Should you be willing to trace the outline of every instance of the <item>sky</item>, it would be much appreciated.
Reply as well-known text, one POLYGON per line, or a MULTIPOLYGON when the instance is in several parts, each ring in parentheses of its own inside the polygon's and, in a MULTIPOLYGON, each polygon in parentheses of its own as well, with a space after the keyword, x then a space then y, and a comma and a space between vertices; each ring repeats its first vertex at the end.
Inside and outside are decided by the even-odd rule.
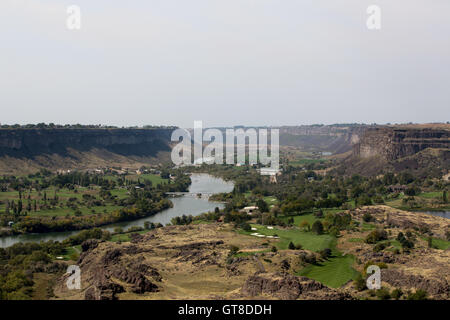
POLYGON ((372 123, 443 122, 450 121, 450 0, 317 0, 311 1, 287 0, 0 0, 0 124, 20 123, 99 124, 123 126, 146 125, 173 125, 192 128, 194 120, 202 120, 204 127, 242 125, 250 126, 349 123, 372 123), (381 30, 368 30, 366 23, 368 17, 367 8, 375 3, 381 10, 381 30), (67 7, 75 4, 81 9, 81 30, 67 29, 67 7))

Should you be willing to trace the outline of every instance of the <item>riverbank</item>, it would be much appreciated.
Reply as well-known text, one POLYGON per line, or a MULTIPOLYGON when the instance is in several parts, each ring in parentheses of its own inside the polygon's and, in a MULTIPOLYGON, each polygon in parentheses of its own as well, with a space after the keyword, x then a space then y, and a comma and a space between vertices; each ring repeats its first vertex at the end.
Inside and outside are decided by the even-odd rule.
MULTIPOLYGON (((209 211, 213 211, 217 206, 220 210, 224 207, 223 203, 211 202, 205 199, 194 198, 184 196, 182 197, 171 199, 172 206, 153 215, 141 218, 131 221, 123 221, 111 224, 104 225, 99 228, 112 232, 118 227, 125 229, 134 227, 142 227, 145 222, 166 224, 170 223, 171 219, 177 216, 188 215, 196 216, 209 211)), ((192 193, 212 192, 214 193, 231 192, 234 186, 233 183, 227 182, 222 179, 206 174, 195 173, 191 175, 191 184, 188 191, 192 193)), ((53 240, 54 241, 62 241, 80 231, 66 231, 64 232, 33 233, 13 235, 0 238, 0 247, 8 247, 16 243, 25 242, 37 242, 53 240)))

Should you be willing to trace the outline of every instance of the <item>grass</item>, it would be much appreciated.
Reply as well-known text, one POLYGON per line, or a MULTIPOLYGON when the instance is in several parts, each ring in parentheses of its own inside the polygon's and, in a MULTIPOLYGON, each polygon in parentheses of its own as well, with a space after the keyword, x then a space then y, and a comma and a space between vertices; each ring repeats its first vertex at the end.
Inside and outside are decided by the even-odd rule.
POLYGON ((313 163, 321 163, 327 161, 324 159, 310 159, 304 158, 306 159, 301 159, 297 160, 289 161, 289 165, 296 167, 298 166, 302 166, 313 163))
POLYGON ((337 288, 340 287, 357 276, 358 272, 352 268, 354 261, 354 256, 350 255, 343 255, 335 250, 333 250, 333 256, 322 262, 312 265, 307 266, 298 272, 297 275, 304 276, 313 279, 333 288, 337 288))
POLYGON ((168 183, 168 179, 164 179, 159 176, 161 175, 151 174, 142 174, 140 175, 130 175, 126 176, 126 179, 136 181, 139 179, 141 183, 142 182, 145 180, 147 180, 151 181, 153 186, 155 186, 158 184, 164 184, 168 183))
POLYGON ((253 256, 257 254, 269 252, 271 250, 267 249, 266 250, 254 251, 240 251, 233 256, 236 257, 246 257, 253 256))
POLYGON ((116 234, 112 235, 110 240, 108 241, 115 242, 129 242, 131 239, 131 233, 144 234, 150 231, 148 230, 141 230, 142 231, 123 232, 125 233, 116 234))
POLYGON ((331 236, 326 234, 321 235, 317 235, 311 232, 305 232, 301 231, 297 228, 287 229, 280 229, 276 228, 272 229, 267 229, 267 227, 260 225, 252 224, 251 227, 257 229, 257 231, 249 231, 251 232, 239 231, 245 234, 251 235, 249 234, 256 232, 265 235, 276 235, 280 238, 276 245, 280 250, 284 250, 288 249, 289 242, 293 241, 294 245, 302 245, 303 248, 312 251, 318 251, 322 250, 326 248, 331 248, 335 239, 331 236))
MULTIPOLYGON (((258 229, 249 232, 239 231, 247 235, 256 232, 265 235, 276 235, 280 238, 277 244, 278 249, 285 250, 291 241, 296 245, 301 244, 304 249, 317 252, 329 247, 332 251, 332 256, 327 259, 316 264, 307 266, 298 272, 297 275, 305 276, 320 282, 330 287, 336 288, 341 286, 355 278, 358 273, 352 266, 354 262, 354 256, 350 255, 342 255, 336 248, 336 238, 327 234, 322 235, 318 235, 311 232, 304 232, 295 227, 288 229, 278 229, 280 228, 269 229, 265 226, 253 224, 250 227, 258 229)), ((310 222, 316 220, 313 214, 305 215, 293 217, 296 224, 303 220, 310 222)), ((244 255, 250 255, 253 253, 241 253, 244 255)))
POLYGON ((419 194, 418 196, 424 198, 430 199, 435 198, 442 199, 443 195, 443 192, 439 191, 435 191, 437 192, 428 192, 419 194))
POLYGON ((414 197, 420 200, 420 206, 416 207, 410 207, 404 204, 402 200, 405 196, 401 194, 398 198, 386 201, 386 205, 394 208, 407 211, 443 211, 450 210, 450 204, 446 204, 442 203, 443 192, 439 191, 429 192, 422 193, 414 197))
POLYGON ((357 243, 363 243, 364 241, 364 239, 362 238, 351 238, 347 240, 348 242, 357 243))
MULTIPOLYGON (((323 218, 318 218, 314 216, 314 213, 309 212, 307 213, 301 214, 293 216, 280 216, 280 219, 287 223, 289 218, 293 218, 294 220, 294 224, 295 226, 299 226, 302 221, 306 221, 311 225, 313 224, 315 220, 320 220, 323 218)), ((342 209, 335 208, 332 208, 328 209, 322 209, 324 216, 328 213, 333 213, 342 212, 342 209)))
MULTIPOLYGON (((76 191, 63 188, 59 189, 53 186, 39 192, 35 190, 29 192, 25 190, 22 194, 22 200, 23 212, 27 212, 27 215, 33 217, 51 217, 74 216, 75 210, 67 206, 67 203, 70 198, 74 198, 77 200, 76 207, 80 210, 82 215, 90 215, 102 213, 109 213, 122 208, 119 206, 114 205, 112 201, 106 201, 103 206, 93 206, 89 209, 83 200, 83 195, 87 194, 101 200, 99 196, 100 188, 98 187, 89 188, 83 187, 78 187, 76 191), (45 208, 43 198, 45 193, 47 196, 47 204, 48 206, 56 193, 59 202, 54 206, 45 208), (34 200, 37 202, 38 210, 34 212, 33 207, 34 200), (27 211, 28 202, 31 202, 31 211, 27 211), (93 209, 96 213, 92 212, 93 209)), ((7 192, 0 192, 0 210, 5 210, 6 204, 6 200, 13 201, 17 204, 19 200, 19 191, 9 191, 7 192)), ((127 197, 127 189, 115 189, 110 191, 113 196, 117 196, 117 198, 122 199, 127 197)))
MULTIPOLYGON (((432 237, 432 244, 434 248, 442 250, 447 250, 449 247, 450 249, 450 241, 449 241, 442 239, 432 237)), ((428 241, 428 238, 426 237, 421 237, 423 241, 428 241)))

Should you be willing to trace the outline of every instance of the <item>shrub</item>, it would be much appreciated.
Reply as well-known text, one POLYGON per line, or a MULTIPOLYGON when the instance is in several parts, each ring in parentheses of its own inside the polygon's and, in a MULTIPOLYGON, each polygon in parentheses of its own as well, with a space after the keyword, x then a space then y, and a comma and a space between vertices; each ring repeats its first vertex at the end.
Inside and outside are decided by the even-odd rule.
POLYGON ((391 296, 392 298, 397 300, 400 299, 400 298, 403 294, 402 290, 397 288, 395 289, 391 292, 391 296))
POLYGON ((330 248, 326 248, 320 251, 321 258, 326 259, 332 255, 332 250, 330 248))
POLYGON ((366 243, 370 244, 374 244, 382 240, 387 240, 388 236, 386 231, 382 229, 376 229, 369 233, 365 240, 366 243))
POLYGON ((409 300, 426 300, 428 295, 428 293, 424 290, 419 289, 414 293, 410 293, 407 298, 409 300))
POLYGON ((373 217, 369 212, 365 212, 362 218, 364 220, 362 221, 369 222, 373 221, 373 217))
POLYGON ((322 210, 320 210, 316 212, 315 211, 314 216, 315 216, 319 218, 323 217, 324 215, 322 210))
POLYGON ((389 291, 385 288, 380 288, 380 289, 376 291, 376 296, 381 300, 387 300, 391 298, 389 291))
POLYGON ((356 290, 361 291, 365 290, 366 288, 366 280, 362 277, 361 273, 360 275, 359 273, 353 281, 353 285, 354 284, 356 290))
POLYGON ((313 223, 312 227, 312 231, 317 234, 319 235, 323 234, 323 229, 324 231, 323 224, 322 225, 321 221, 317 220, 313 223))
POLYGON ((374 246, 373 251, 375 252, 379 252, 383 250, 390 245, 390 242, 386 242, 388 243, 379 243, 374 246))
POLYGON ((241 222, 240 228, 244 230, 245 231, 250 232, 251 230, 251 225, 249 223, 245 222, 243 222, 242 224, 241 222))

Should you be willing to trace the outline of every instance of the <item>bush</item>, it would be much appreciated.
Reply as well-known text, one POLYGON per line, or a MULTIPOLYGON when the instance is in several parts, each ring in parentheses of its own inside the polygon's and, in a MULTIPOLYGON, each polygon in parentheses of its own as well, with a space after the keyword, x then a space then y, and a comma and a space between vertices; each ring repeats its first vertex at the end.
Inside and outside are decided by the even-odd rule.
POLYGON ((313 223, 312 227, 312 231, 317 234, 319 235, 323 234, 323 230, 324 230, 322 222, 318 220, 317 220, 313 223))
POLYGON ((365 212, 362 218, 364 220, 362 221, 369 222, 373 221, 373 217, 369 212, 365 212))
POLYGON ((251 225, 249 223, 245 222, 244 222, 240 224, 240 228, 244 230, 245 231, 250 232, 251 230, 251 225))
POLYGON ((326 248, 320 251, 321 258, 325 259, 329 258, 332 254, 332 250, 330 248, 326 248))
POLYGON ((419 289, 414 293, 410 293, 407 298, 409 300, 426 300, 428 295, 428 293, 424 290, 419 289))
POLYGON ((271 251, 275 253, 279 251, 278 250, 275 246, 272 246, 271 251))
POLYGON ((390 245, 390 242, 386 242, 388 243, 379 243, 374 246, 373 251, 375 252, 379 252, 383 250, 390 245))
POLYGON ((358 274, 356 278, 353 281, 354 285, 356 290, 361 291, 365 290, 367 288, 366 285, 366 281, 362 276, 361 274, 358 274))
POLYGON ((380 288, 380 289, 376 291, 376 296, 381 300, 387 300, 391 298, 389 291, 385 288, 380 288))
POLYGON ((291 250, 295 250, 296 248, 292 241, 290 242, 289 243, 288 248, 291 250))
POLYGON ((395 289, 391 292, 391 296, 392 298, 397 300, 401 298, 400 297, 404 294, 403 293, 401 289, 395 289))
POLYGON ((374 244, 382 240, 387 240, 388 236, 386 231, 382 229, 376 229, 369 233, 365 240, 366 243, 370 244, 374 244))

